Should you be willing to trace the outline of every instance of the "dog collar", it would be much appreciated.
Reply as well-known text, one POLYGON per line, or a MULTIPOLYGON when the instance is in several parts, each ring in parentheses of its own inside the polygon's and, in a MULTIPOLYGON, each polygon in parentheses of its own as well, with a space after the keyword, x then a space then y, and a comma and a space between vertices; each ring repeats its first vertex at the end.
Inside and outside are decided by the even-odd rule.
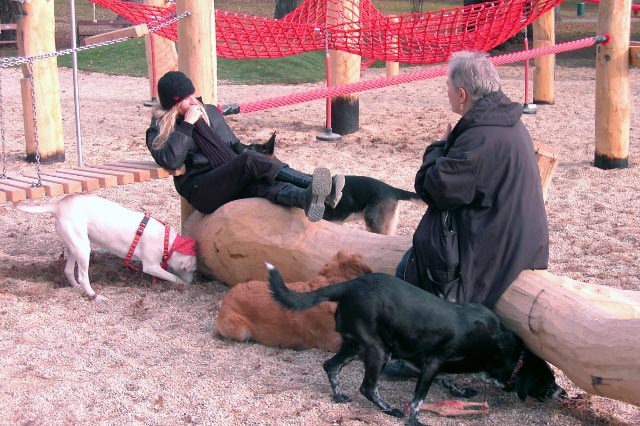
POLYGON ((517 376, 522 368, 523 366, 525 353, 524 350, 522 350, 517 363, 510 377, 510 378, 505 385, 504 388, 506 391, 510 392, 514 389, 517 376))
MULTIPOLYGON (((125 260, 125 265, 135 271, 140 271, 140 268, 138 268, 131 263, 135 250, 144 231, 151 217, 146 211, 139 225, 125 260)), ((170 227, 163 222, 158 220, 158 221, 165 226, 164 243, 162 260, 160 266, 167 271, 168 265, 168 260, 170 257, 168 243, 170 232, 170 227)), ((156 283, 156 278, 154 276, 153 283, 156 283)))
POLYGON ((135 271, 140 271, 140 269, 134 266, 131 262, 134 253, 139 241, 150 218, 150 214, 146 213, 145 212, 144 216, 139 225, 131 245, 128 253, 125 259, 125 265, 135 271))

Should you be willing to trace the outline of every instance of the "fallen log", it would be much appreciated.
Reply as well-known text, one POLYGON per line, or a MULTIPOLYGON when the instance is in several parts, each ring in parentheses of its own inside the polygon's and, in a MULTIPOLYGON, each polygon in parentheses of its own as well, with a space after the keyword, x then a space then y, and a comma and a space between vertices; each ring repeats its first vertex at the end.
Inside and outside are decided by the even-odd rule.
POLYGON ((370 266, 373 271, 394 274, 396 265, 411 244, 411 236, 386 236, 341 226, 327 221, 309 222, 301 209, 289 209, 271 203, 265 199, 251 198, 228 203, 210 215, 204 216, 198 212, 192 213, 183 224, 183 233, 195 238, 198 243, 199 268, 201 272, 230 286, 252 280, 266 281, 267 273, 264 262, 269 262, 280 270, 286 282, 305 281, 317 275, 318 270, 341 249, 362 254, 364 262, 370 266))
MULTIPOLYGON (((590 393, 640 406, 640 293, 579 282, 544 271, 524 271, 505 292, 495 306, 495 310, 505 324, 520 336, 535 353, 561 370, 578 386, 590 393)), ((396 266, 411 243, 410 236, 384 236, 323 221, 310 223, 300 209, 287 209, 258 198, 231 202, 207 217, 195 211, 184 223, 182 232, 198 241, 200 271, 229 285, 251 280, 265 280, 267 275, 264 261, 278 266, 287 282, 309 280, 340 249, 361 253, 365 262, 375 271, 393 274, 396 266)))

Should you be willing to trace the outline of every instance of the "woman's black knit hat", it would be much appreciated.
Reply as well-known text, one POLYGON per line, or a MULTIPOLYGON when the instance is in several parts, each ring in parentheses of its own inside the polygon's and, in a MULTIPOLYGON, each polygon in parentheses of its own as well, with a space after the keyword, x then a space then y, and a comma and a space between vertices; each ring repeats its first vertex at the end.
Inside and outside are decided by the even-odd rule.
POLYGON ((195 92, 195 88, 191 80, 183 73, 179 71, 169 71, 158 80, 157 89, 160 102, 163 109, 168 110, 181 101, 195 92))

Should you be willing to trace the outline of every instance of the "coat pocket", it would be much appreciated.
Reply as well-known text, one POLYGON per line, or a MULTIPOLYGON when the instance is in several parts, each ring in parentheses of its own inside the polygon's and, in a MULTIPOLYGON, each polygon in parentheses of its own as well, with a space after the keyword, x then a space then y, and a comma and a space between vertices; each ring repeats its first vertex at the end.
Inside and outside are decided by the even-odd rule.
POLYGON ((443 212, 433 212, 431 218, 425 220, 423 230, 428 232, 422 233, 422 244, 426 243, 417 255, 417 263, 422 266, 420 270, 420 278, 423 288, 441 298, 452 301, 462 301, 462 283, 460 275, 460 264, 458 238, 458 224, 455 212, 445 211, 443 212))

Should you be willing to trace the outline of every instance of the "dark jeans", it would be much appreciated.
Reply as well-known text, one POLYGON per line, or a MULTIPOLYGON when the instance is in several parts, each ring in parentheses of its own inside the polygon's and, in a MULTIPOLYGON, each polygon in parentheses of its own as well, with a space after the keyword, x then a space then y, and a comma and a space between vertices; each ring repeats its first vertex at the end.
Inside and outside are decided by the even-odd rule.
POLYGON ((403 256, 400 261, 396 268, 395 275, 397 277, 404 280, 405 276, 405 271, 407 263, 412 251, 412 246, 403 256))
POLYGON ((205 214, 211 213, 228 202, 243 198, 256 197, 266 198, 273 202, 280 189, 286 184, 282 182, 276 182, 275 178, 279 170, 287 165, 273 157, 268 157, 254 151, 246 151, 226 163, 196 177, 188 193, 187 200, 195 209, 205 214))

